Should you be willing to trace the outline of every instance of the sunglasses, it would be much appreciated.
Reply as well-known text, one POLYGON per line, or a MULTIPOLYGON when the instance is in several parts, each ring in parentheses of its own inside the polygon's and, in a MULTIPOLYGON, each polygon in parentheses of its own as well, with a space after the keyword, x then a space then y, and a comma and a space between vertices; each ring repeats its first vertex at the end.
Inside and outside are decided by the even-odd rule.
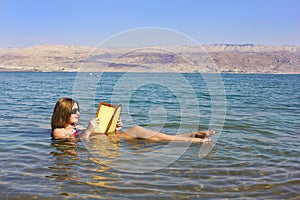
POLYGON ((75 108, 73 109, 72 110, 72 114, 77 114, 77 112, 80 112, 79 108, 75 108))

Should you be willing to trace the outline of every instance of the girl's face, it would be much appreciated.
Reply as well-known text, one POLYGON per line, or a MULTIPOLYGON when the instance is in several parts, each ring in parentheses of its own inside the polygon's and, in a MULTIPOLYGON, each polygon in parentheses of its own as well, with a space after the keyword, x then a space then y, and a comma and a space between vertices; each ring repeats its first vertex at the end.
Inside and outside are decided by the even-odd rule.
POLYGON ((80 113, 79 108, 77 104, 78 103, 74 103, 73 107, 72 108, 72 113, 70 117, 70 124, 77 124, 79 121, 79 117, 80 113))

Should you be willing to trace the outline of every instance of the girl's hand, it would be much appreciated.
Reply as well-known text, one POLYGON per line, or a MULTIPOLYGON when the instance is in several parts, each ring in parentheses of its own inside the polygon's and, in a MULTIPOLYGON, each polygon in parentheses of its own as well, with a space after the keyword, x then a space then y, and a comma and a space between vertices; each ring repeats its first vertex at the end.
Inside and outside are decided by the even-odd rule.
POLYGON ((97 128, 98 124, 99 126, 99 119, 97 118, 93 118, 95 119, 90 120, 89 124, 87 128, 88 131, 93 132, 94 129, 97 128))
POLYGON ((99 123, 99 119, 97 118, 93 118, 95 119, 90 120, 89 124, 87 128, 83 133, 81 136, 81 137, 87 141, 89 141, 89 137, 98 125, 99 123))
POLYGON ((123 123, 122 125, 122 120, 119 118, 117 122, 116 129, 118 131, 120 131, 122 129, 123 123))

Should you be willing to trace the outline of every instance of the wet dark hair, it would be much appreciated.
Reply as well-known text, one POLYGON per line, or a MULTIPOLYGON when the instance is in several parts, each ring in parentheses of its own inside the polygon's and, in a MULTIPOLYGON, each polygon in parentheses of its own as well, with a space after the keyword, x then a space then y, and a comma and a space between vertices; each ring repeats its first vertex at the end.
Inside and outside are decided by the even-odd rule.
POLYGON ((79 110, 79 104, 76 100, 69 98, 62 98, 58 100, 54 108, 51 120, 51 125, 52 131, 57 128, 65 128, 65 126, 69 123, 70 117, 72 113, 72 108, 76 102, 79 110))

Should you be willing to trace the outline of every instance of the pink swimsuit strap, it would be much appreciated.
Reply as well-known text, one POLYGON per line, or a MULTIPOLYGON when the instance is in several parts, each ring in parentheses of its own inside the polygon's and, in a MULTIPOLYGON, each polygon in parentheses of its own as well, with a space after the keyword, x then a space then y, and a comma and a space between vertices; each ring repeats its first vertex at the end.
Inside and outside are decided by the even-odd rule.
MULTIPOLYGON (((77 137, 79 134, 77 130, 78 129, 73 129, 73 131, 68 135, 74 136, 72 137, 77 137)), ((63 129, 65 134, 67 135, 67 133, 65 129, 63 129)))
POLYGON ((79 135, 77 129, 75 129, 69 134, 73 136, 78 136, 79 135))

